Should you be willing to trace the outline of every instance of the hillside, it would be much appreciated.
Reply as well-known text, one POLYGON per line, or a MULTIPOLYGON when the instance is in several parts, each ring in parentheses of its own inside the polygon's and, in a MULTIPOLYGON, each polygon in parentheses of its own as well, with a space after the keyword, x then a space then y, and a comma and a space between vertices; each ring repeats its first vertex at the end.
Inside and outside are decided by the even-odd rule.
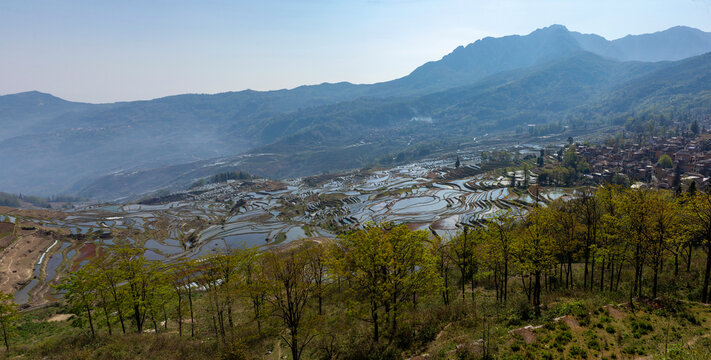
MULTIPOLYGON (((389 153, 400 151, 413 142, 428 142, 446 132, 469 136, 479 131, 510 130, 521 125, 561 120, 625 81, 666 65, 646 63, 620 64, 617 60, 672 60, 710 50, 706 41, 708 34, 689 28, 674 28, 661 32, 608 41, 598 36, 573 33, 558 24, 523 36, 489 37, 458 48, 441 59, 424 64, 405 77, 383 83, 358 85, 347 83, 323 84, 269 92, 243 91, 211 95, 187 94, 151 100, 97 105, 70 102, 37 92, 0 96, 0 118, 5 126, 0 137, 0 154, 15 154, 22 148, 22 162, 11 156, 0 157, 0 167, 6 170, 0 178, 0 190, 44 195, 77 192, 107 174, 125 174, 247 153, 274 153, 285 161, 297 162, 290 170, 277 160, 268 172, 253 166, 249 171, 266 176, 308 175, 319 171, 357 167, 389 153), (332 153, 333 147, 368 146, 354 159, 345 152, 332 153), (607 58, 586 58, 579 55, 583 49, 607 58), (310 164, 317 158, 324 164, 310 164), (685 49, 679 52, 674 43, 685 49)), ((100 191, 88 191, 95 196, 102 196, 100 191)), ((163 179, 165 185, 172 179, 163 179)))
MULTIPOLYGON (((541 124, 553 121, 560 121, 577 114, 577 109, 599 103, 608 92, 643 74, 657 71, 669 65, 664 63, 622 63, 585 52, 579 52, 556 62, 494 75, 473 85, 418 97, 379 99, 370 98, 302 110, 269 119, 257 126, 252 126, 246 134, 267 144, 250 151, 251 156, 229 157, 172 167, 111 175, 97 179, 79 192, 84 197, 109 196, 114 198, 128 195, 130 191, 144 192, 153 191, 166 186, 186 186, 201 175, 239 169, 263 176, 276 177, 304 176, 327 170, 331 171, 365 166, 385 154, 409 149, 407 144, 425 144, 447 140, 453 143, 489 132, 510 132, 522 124, 541 124), (161 180, 160 174, 169 174, 170 181, 161 180)), ((232 128, 236 137, 239 129, 232 128)))
POLYGON ((601 104, 593 108, 592 112, 599 112, 605 114, 643 113, 648 112, 657 112, 661 109, 674 109, 678 111, 703 111, 708 112, 711 107, 711 53, 702 55, 674 63, 667 67, 658 71, 650 73, 633 80, 606 96, 601 104))
MULTIPOLYGON (((175 198, 158 205, 100 205, 77 209, 69 213, 0 209, 23 223, 0 222, 0 237, 11 240, 3 255, 25 253, 32 238, 47 251, 22 258, 22 271, 5 273, 4 292, 14 292, 16 302, 28 305, 17 317, 12 295, 0 292, 0 314, 9 333, 2 333, 9 358, 87 359, 218 359, 439 359, 707 359, 711 353, 709 334, 711 319, 707 243, 711 211, 711 194, 689 188, 682 192, 617 186, 551 188, 496 181, 500 168, 485 175, 437 186, 422 178, 414 188, 382 171, 359 174, 372 191, 348 182, 347 177, 331 177, 330 193, 302 192, 281 202, 284 191, 265 191, 264 197, 243 199, 234 205, 198 196, 208 193, 222 197, 225 190, 254 194, 254 181, 195 189, 193 198, 175 198), (300 216, 306 208, 311 214, 341 216, 336 210, 359 209, 382 220, 354 226, 342 220, 337 235, 321 232, 326 221, 320 216, 300 216), (461 217, 449 224, 439 220, 417 231, 427 211, 441 219, 451 218, 452 207, 476 206, 481 217, 461 217), (20 290, 11 285, 29 277, 33 281, 20 290), (309 226, 294 226, 293 219, 311 219, 309 226), (339 192, 348 189, 360 194, 351 198, 339 192), (372 207, 359 207, 360 198, 371 202, 372 207), (268 232, 286 226, 281 236, 268 232), (533 190, 543 198, 534 201, 533 190), (438 206, 434 194, 443 196, 438 206)), ((541 165, 560 164, 553 156, 541 165)), ((3 266, 14 266, 3 256, 3 266)))
POLYGON ((623 61, 672 61, 679 60, 709 52, 711 52, 711 34, 696 29, 683 26, 677 26, 666 30, 650 34, 634 35, 629 35, 622 38, 610 41, 598 35, 572 32, 573 36, 581 47, 585 50, 607 57, 623 61))

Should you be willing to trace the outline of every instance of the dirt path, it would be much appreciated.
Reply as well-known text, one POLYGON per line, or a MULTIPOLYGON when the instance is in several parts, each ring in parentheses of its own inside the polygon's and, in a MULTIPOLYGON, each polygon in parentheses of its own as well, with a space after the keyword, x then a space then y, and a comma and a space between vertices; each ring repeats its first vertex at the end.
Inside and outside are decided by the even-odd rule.
POLYGON ((451 323, 449 323, 436 335, 435 340, 435 342, 440 340, 441 337, 444 333, 451 325, 451 323))
POLYGON ((72 314, 56 314, 45 321, 50 322, 58 322, 65 321, 72 317, 74 315, 72 314))
POLYGON ((623 312, 611 305, 607 305, 603 308, 607 309, 611 317, 618 320, 623 318, 626 317, 626 313, 623 312))
POLYGON ((577 330, 581 328, 578 321, 577 320, 574 316, 568 315, 567 315, 554 319, 555 322, 561 322, 568 326, 571 330, 577 330))
POLYGON ((705 335, 697 336, 696 336, 688 341, 687 340, 686 346, 689 347, 694 346, 698 341, 699 340, 703 338, 707 338, 711 337, 711 334, 703 334, 705 335))

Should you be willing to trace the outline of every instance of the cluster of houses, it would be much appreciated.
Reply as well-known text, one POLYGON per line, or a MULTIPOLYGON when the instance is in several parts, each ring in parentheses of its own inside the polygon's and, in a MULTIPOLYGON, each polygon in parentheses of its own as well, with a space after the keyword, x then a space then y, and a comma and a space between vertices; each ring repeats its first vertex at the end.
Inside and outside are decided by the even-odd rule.
POLYGON ((628 143, 620 147, 616 146, 598 146, 578 145, 578 155, 584 157, 590 166, 590 172, 587 176, 598 182, 614 182, 618 179, 626 178, 631 182, 641 182, 658 188, 675 189, 680 185, 684 187, 694 180, 698 189, 705 189, 711 177, 711 137, 702 135, 696 138, 672 137, 653 137, 643 145, 628 143), (664 154, 672 160, 671 164, 663 164, 660 160, 664 154))

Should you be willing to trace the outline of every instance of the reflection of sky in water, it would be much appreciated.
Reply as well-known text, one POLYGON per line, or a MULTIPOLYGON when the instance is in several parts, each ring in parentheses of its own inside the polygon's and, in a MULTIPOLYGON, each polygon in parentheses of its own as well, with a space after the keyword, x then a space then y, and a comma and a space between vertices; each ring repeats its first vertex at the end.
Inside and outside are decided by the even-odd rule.
POLYGON ((20 305, 24 304, 28 302, 30 297, 29 295, 29 291, 33 289, 39 282, 37 279, 32 279, 29 283, 17 292, 15 293, 14 298, 15 303, 19 304, 20 305))
POLYGON ((240 234, 228 236, 224 238, 224 243, 227 247, 231 249, 240 248, 248 248, 265 245, 269 232, 265 233, 252 233, 240 234))
MULTIPOLYGON (((354 176, 329 181, 323 185, 311 188, 298 181, 290 181, 287 190, 269 193, 259 192, 225 194, 233 200, 246 199, 248 204, 236 214, 228 214, 224 202, 205 201, 183 202, 160 205, 109 205, 77 210, 70 215, 47 226, 63 226, 73 233, 79 228, 81 233, 86 234, 90 228, 97 229, 102 222, 108 228, 131 226, 136 230, 156 229, 155 224, 160 218, 170 222, 169 233, 170 239, 150 239, 145 242, 147 258, 163 261, 183 253, 182 244, 178 241, 179 229, 185 233, 188 229, 179 225, 198 216, 213 223, 200 231, 200 242, 187 252, 191 257, 210 254, 230 248, 270 246, 273 241, 265 242, 268 237, 274 239, 281 233, 285 234, 287 243, 307 236, 301 225, 310 223, 312 235, 334 237, 332 233, 315 226, 321 221, 333 219, 337 221, 360 223, 372 221, 418 222, 423 229, 436 220, 442 220, 441 227, 451 229, 460 221, 473 221, 492 216, 519 200, 530 203, 534 201, 528 194, 520 195, 510 193, 503 183, 508 179, 497 174, 492 178, 482 175, 456 180, 430 179, 430 173, 443 174, 439 169, 443 166, 451 167, 453 162, 437 160, 399 166, 389 170, 377 171, 365 178, 354 176), (308 209, 310 215, 299 214, 290 219, 278 219, 282 210, 278 208, 292 198, 305 207, 315 198, 308 198, 307 194, 336 194, 340 197, 346 197, 341 206, 331 207, 313 204, 308 209), (378 196, 381 190, 396 190, 386 196, 378 196), (228 216, 224 228, 218 224, 222 216, 228 216)), ((52 280, 60 271, 64 259, 61 254, 70 243, 63 243, 61 248, 46 261, 47 280, 52 280)), ((541 195, 547 200, 559 199, 567 193, 560 189, 550 189, 541 195)), ((95 240, 98 245, 108 246, 114 243, 112 239, 95 240)), ((76 250, 70 250, 65 259, 70 260, 76 256, 76 250)), ((0 215, 0 219, 15 221, 14 217, 0 215)), ((444 235, 454 231, 437 230, 444 235)), ((23 289, 25 296, 29 290, 23 289)))

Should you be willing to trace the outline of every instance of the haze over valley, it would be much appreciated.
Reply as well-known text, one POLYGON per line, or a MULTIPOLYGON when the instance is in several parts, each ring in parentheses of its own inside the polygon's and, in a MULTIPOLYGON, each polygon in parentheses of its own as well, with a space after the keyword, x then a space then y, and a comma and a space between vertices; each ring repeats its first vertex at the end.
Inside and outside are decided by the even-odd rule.
POLYGON ((0 159, 5 174, 0 178, 0 188, 10 192, 43 195, 67 194, 107 200, 146 193, 168 187, 184 186, 209 172, 196 172, 208 159, 221 164, 210 171, 242 169, 258 175, 277 178, 304 176, 371 165, 379 158, 438 141, 455 144, 486 133, 512 133, 517 127, 563 121, 593 128, 630 114, 682 107, 707 99, 708 57, 703 55, 711 50, 711 34, 687 27, 676 27, 651 34, 638 35, 610 41, 596 35, 575 33, 558 24, 522 36, 488 37, 456 49, 439 60, 425 63, 403 78, 376 84, 339 83, 303 86, 294 89, 263 92, 249 90, 211 95, 188 94, 143 101, 103 104, 73 103, 38 91, 0 96, 0 120, 6 125, 0 140, 0 153, 11 154, 22 148, 22 163, 10 155, 0 159), (667 73, 694 72, 695 78, 663 78, 667 73), (271 154, 265 160, 244 159, 244 154, 271 154), (639 105, 655 101, 651 107, 639 105), (432 119, 424 123, 416 118, 432 119))
POLYGON ((260 359, 277 360, 710 359, 711 355, 711 34, 711 2, 695 0, 655 1, 375 1, 139 2, 17 1, 0 2, 0 224, 0 355, 15 359, 260 359))

